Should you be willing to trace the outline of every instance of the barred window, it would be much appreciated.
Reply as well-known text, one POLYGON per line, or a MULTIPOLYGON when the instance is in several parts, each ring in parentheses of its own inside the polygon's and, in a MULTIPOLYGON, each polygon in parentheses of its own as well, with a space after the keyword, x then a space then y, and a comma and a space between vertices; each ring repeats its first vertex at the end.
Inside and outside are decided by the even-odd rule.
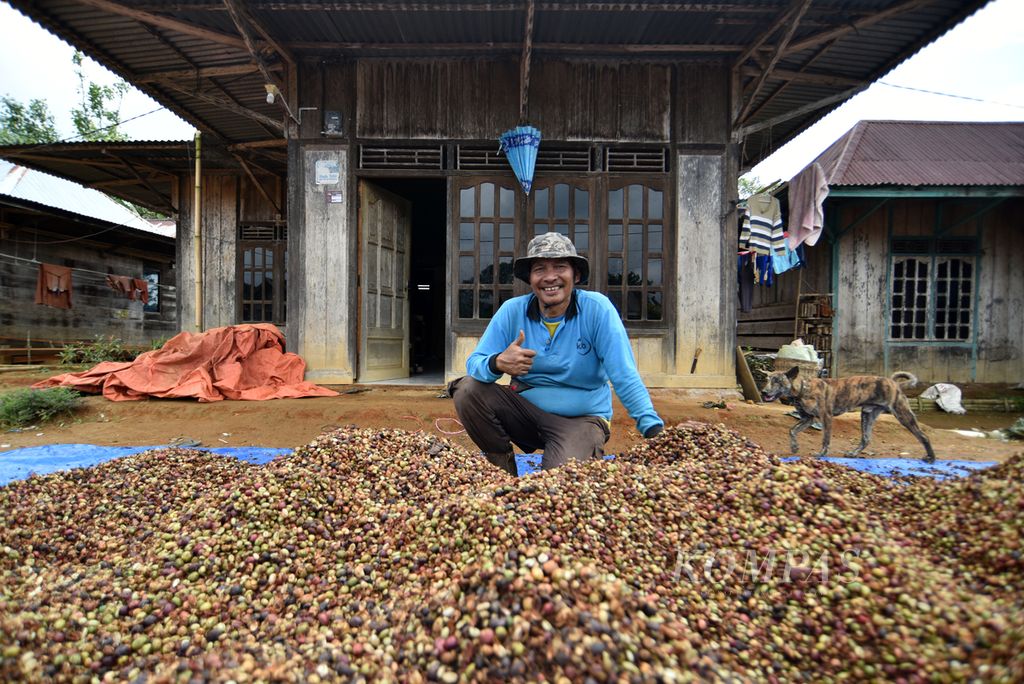
MULTIPOLYGON (((892 257, 889 338, 895 340, 950 341, 963 342, 971 339, 975 266, 975 258, 971 256, 946 256, 939 250, 928 250, 934 253, 909 256, 896 256, 892 257)), ((894 251, 899 251, 901 246, 895 245, 894 251)), ((923 246, 932 246, 930 241, 923 246)))

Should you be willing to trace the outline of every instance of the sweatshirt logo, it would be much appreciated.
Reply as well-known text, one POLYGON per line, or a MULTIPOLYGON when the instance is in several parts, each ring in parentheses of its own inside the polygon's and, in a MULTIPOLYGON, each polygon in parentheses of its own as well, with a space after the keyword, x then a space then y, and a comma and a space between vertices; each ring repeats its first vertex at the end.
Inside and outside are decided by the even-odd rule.
POLYGON ((588 354, 591 349, 591 344, 587 341, 582 338, 578 338, 576 345, 576 349, 579 354, 584 355, 588 354))

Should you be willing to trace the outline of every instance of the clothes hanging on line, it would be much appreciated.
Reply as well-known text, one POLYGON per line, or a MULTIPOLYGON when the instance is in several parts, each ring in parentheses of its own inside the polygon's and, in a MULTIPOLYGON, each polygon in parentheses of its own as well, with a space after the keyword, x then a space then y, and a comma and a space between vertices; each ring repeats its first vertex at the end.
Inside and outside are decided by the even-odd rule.
POLYGON ((130 301, 134 301, 138 300, 148 304, 149 295, 148 290, 148 282, 144 279, 108 274, 106 277, 107 284, 115 291, 127 297, 130 301))
POLYGON ((764 286, 772 286, 774 283, 773 257, 769 255, 755 255, 754 260, 754 265, 755 283, 764 286))
POLYGON ((762 255, 784 254, 784 234, 779 201, 768 193, 758 193, 746 199, 746 208, 739 246, 741 250, 750 250, 762 255))
POLYGON ((753 266, 753 254, 749 252, 738 254, 738 287, 741 311, 745 313, 752 311, 753 288, 755 280, 753 266))
POLYGON ((819 163, 814 163, 803 170, 789 181, 789 233, 788 244, 793 248, 803 243, 813 246, 819 239, 824 223, 822 206, 829 190, 824 171, 819 163))
POLYGON ((798 245, 796 250, 789 248, 788 239, 782 241, 785 248, 783 255, 773 254, 772 259, 774 273, 777 275, 792 269, 803 265, 802 255, 803 245, 798 245))
POLYGON ((72 308, 71 300, 72 278, 72 269, 68 267, 40 263, 39 268, 35 298, 35 303, 58 308, 68 309, 72 308))

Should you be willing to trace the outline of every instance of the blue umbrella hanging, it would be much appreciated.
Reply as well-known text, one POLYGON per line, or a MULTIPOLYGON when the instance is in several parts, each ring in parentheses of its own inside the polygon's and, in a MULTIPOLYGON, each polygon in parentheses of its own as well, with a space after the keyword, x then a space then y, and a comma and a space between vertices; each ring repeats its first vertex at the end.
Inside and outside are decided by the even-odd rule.
POLYGON ((525 193, 529 194, 531 188, 541 136, 539 129, 531 126, 519 126, 501 134, 499 139, 500 151, 504 152, 517 178, 521 184, 525 193))

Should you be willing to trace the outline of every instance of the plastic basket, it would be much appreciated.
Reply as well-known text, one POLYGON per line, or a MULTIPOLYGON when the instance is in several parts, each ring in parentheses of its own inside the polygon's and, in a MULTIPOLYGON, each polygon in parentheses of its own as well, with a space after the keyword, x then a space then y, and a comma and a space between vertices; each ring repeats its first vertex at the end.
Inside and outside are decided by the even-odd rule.
POLYGON ((819 377, 821 369, 821 361, 811 361, 781 357, 777 357, 774 361, 774 367, 776 371, 787 371, 795 366, 799 368, 799 373, 802 378, 807 379, 819 377))

